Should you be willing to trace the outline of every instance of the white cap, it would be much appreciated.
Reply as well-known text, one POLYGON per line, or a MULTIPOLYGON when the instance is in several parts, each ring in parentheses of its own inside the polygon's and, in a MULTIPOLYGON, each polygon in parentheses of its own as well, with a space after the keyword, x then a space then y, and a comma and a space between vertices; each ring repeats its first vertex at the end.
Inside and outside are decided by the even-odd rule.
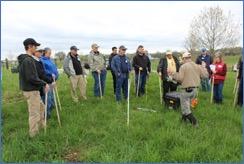
POLYGON ((185 52, 184 54, 183 52, 182 58, 192 57, 190 56, 192 55, 188 52, 185 52))
POLYGON ((166 51, 166 55, 172 55, 173 54, 172 51, 168 50, 166 51))

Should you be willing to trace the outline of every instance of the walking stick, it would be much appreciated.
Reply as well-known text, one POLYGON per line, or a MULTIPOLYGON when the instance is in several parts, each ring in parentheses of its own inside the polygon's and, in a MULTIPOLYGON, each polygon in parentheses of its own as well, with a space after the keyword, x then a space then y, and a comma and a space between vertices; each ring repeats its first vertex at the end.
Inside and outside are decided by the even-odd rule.
POLYGON ((55 88, 54 88, 56 91, 57 100, 59 107, 60 111, 62 111, 62 109, 59 97, 58 90, 56 85, 56 81, 54 76, 53 79, 53 80, 55 84, 55 88))
POLYGON ((237 87, 236 85, 235 95, 234 98, 233 107, 235 107, 237 103, 238 92, 239 90, 239 80, 237 80, 237 85, 236 83, 237 87))
POLYGON ((58 109, 56 95, 55 90, 53 87, 53 92, 55 105, 57 116, 59 125, 61 128, 61 123, 58 109))
POLYGON ((130 104, 129 106, 130 100, 130 80, 128 77, 128 86, 127 99, 127 126, 129 126, 129 118, 130 104))
POLYGON ((162 105, 162 89, 161 80, 160 75, 158 79, 159 79, 159 83, 160 97, 160 102, 162 105))
POLYGON ((46 135, 47 121, 47 105, 48 101, 47 103, 48 96, 48 92, 46 92, 45 95, 45 121, 44 119, 45 122, 44 123, 45 129, 44 130, 46 135))
POLYGON ((214 73, 213 75, 212 81, 211 92, 210 103, 213 103, 213 98, 214 84, 214 73))
POLYGON ((239 71, 237 71, 235 83, 233 91, 233 94, 235 94, 237 86, 238 81, 237 76, 238 78, 239 71))
POLYGON ((99 84, 100 96, 101 100, 102 98, 102 91, 101 84, 100 73, 98 73, 99 84))
POLYGON ((137 98, 139 95, 139 91, 140 79, 140 69, 139 72, 137 84, 137 98))
POLYGON ((147 84, 149 81, 149 73, 147 74, 146 83, 145 89, 146 91, 146 102, 147 100, 147 85, 149 84, 147 84))

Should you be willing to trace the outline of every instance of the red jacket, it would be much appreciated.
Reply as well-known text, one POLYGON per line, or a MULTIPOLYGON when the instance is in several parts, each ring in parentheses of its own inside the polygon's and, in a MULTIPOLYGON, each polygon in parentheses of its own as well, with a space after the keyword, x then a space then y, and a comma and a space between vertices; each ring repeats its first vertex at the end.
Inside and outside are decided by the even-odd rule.
POLYGON ((211 78, 213 78, 214 75, 214 85, 215 84, 219 84, 219 83, 224 81, 225 79, 226 74, 227 70, 227 67, 225 63, 221 62, 217 63, 217 62, 213 64, 217 67, 215 69, 216 73, 214 74, 213 73, 211 78))

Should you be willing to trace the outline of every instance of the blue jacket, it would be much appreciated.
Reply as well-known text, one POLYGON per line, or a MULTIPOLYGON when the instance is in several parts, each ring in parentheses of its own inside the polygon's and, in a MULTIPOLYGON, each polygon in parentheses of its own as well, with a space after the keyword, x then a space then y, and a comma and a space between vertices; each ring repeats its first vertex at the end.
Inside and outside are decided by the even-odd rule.
POLYGON ((196 60, 196 64, 197 64, 201 65, 203 60, 206 64, 206 67, 209 73, 212 72, 210 70, 210 66, 213 62, 213 58, 209 55, 203 56, 204 55, 199 55, 196 60))
POLYGON ((56 65, 54 64, 50 58, 43 56, 41 58, 41 62, 42 62, 44 67, 45 73, 48 77, 52 77, 52 74, 56 75, 55 76, 56 81, 58 78, 58 74, 59 76, 56 65))
POLYGON ((113 58, 111 64, 111 68, 114 72, 116 76, 120 76, 122 74, 126 74, 130 72, 131 70, 131 64, 129 58, 125 56, 121 56, 117 55, 114 57, 113 58))

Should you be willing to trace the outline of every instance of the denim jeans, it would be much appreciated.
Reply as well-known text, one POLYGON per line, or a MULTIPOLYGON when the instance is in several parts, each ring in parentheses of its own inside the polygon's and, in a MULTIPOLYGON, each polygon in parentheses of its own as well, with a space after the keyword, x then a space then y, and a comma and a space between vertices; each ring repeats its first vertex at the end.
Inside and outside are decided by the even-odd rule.
POLYGON ((209 78, 203 78, 202 77, 201 82, 202 91, 209 92, 211 89, 210 85, 209 78))
MULTIPOLYGON (((47 103, 47 118, 50 118, 51 116, 51 112, 54 107, 54 99, 52 87, 49 85, 50 89, 48 92, 47 103)), ((43 102, 45 105, 45 94, 41 97, 43 102)))
POLYGON ((242 77, 239 84, 238 98, 238 100, 237 104, 241 106, 243 105, 243 77, 242 77))
MULTIPOLYGON (((92 73, 94 80, 94 96, 99 97, 101 96, 100 94, 100 90, 99 77, 98 79, 99 74, 96 72, 92 72, 92 73)), ((105 85, 106 77, 106 70, 102 70, 100 74, 100 81, 101 83, 102 97, 104 94, 105 85)))
POLYGON ((224 83, 222 82, 218 83, 220 84, 214 84, 214 101, 217 103, 221 103, 223 98, 222 92, 224 83))
POLYGON ((116 101, 120 101, 121 99, 121 88, 123 92, 123 94, 125 99, 127 99, 128 95, 128 74, 121 74, 121 75, 116 77, 116 101))
MULTIPOLYGON (((139 87, 138 96, 141 96, 145 94, 145 88, 147 77, 147 72, 141 72, 140 75, 139 87)), ((139 74, 136 74, 135 79, 136 89, 136 93, 137 95, 137 90, 138 84, 139 74)))

